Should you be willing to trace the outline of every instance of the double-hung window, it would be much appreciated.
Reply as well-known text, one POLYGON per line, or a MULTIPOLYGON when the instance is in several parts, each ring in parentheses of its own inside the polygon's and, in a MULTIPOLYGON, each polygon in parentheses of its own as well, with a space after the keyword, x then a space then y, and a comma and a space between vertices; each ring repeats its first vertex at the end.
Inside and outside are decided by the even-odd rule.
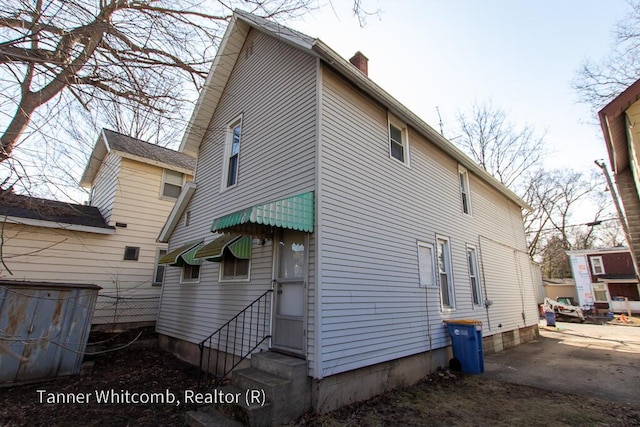
POLYGON ((177 199, 181 192, 184 182, 184 174, 182 173, 166 169, 165 169, 163 174, 162 191, 161 196, 173 199, 177 199))
POLYGON ((388 120, 389 138, 389 156, 403 163, 408 166, 409 164, 409 145, 406 125, 400 122, 396 119, 390 116, 388 120))
POLYGON ((223 180, 222 187, 223 189, 232 187, 237 184, 238 177, 239 161, 241 138, 242 118, 238 117, 227 126, 223 171, 223 180))
POLYGON ((600 275, 605 274, 605 271, 602 256, 594 256, 590 258, 592 270, 593 275, 600 275))
POLYGON ((464 167, 460 166, 458 168, 459 181, 461 197, 462 206, 462 210, 464 214, 471 215, 471 202, 468 171, 464 167))
POLYGON ((479 273, 477 251, 475 247, 468 245, 467 248, 467 254, 469 274, 472 293, 473 304, 477 306, 482 305, 482 298, 480 277, 479 273))
POLYGON ((200 280, 200 265, 193 265, 186 263, 182 266, 181 277, 181 283, 198 283, 200 280))
POLYGON ((243 259, 235 257, 230 251, 226 250, 221 265, 221 271, 220 275, 222 280, 245 280, 249 279, 250 261, 249 259, 243 259))
POLYGON ((438 275, 440 290, 442 307, 445 309, 451 309, 455 308, 455 301, 453 285, 452 269, 451 264, 450 243, 449 239, 444 237, 438 237, 437 242, 437 253, 438 275))

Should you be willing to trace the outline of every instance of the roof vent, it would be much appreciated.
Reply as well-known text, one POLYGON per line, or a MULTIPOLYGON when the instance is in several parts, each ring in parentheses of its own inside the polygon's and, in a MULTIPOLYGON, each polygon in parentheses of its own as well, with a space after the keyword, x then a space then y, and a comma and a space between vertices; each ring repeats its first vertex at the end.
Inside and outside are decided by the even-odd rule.
POLYGON ((349 61, 364 74, 368 76, 368 58, 365 56, 359 51, 357 51, 354 55, 349 61))

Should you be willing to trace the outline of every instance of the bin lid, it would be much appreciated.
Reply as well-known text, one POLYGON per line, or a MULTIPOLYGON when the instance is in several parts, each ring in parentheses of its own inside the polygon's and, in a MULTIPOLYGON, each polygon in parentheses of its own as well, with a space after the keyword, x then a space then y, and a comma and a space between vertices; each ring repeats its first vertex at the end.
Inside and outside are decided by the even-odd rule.
POLYGON ((457 324, 472 325, 470 324, 476 325, 480 325, 483 323, 479 320, 471 319, 451 319, 447 320, 444 320, 445 323, 450 324, 457 324))

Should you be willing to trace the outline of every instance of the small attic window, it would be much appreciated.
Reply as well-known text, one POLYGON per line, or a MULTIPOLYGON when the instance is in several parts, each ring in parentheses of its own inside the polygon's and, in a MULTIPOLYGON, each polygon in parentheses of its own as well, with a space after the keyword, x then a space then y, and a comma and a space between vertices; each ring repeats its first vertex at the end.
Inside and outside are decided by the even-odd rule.
POLYGON ((127 246, 125 247, 124 256, 123 260, 128 260, 137 261, 139 257, 139 255, 140 247, 135 247, 127 246))

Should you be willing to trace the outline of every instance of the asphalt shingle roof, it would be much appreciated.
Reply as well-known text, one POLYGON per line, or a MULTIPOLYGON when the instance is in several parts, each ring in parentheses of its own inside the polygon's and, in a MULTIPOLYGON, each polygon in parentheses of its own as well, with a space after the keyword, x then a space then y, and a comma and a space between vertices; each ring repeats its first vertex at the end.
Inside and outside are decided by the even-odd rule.
POLYGON ((196 165, 196 159, 192 157, 176 151, 113 131, 104 128, 103 132, 111 149, 128 153, 137 156, 193 171, 196 165))
POLYGON ((0 217, 12 216, 22 218, 47 221, 100 228, 111 229, 97 207, 76 204, 15 194, 7 191, 0 191, 0 217))

